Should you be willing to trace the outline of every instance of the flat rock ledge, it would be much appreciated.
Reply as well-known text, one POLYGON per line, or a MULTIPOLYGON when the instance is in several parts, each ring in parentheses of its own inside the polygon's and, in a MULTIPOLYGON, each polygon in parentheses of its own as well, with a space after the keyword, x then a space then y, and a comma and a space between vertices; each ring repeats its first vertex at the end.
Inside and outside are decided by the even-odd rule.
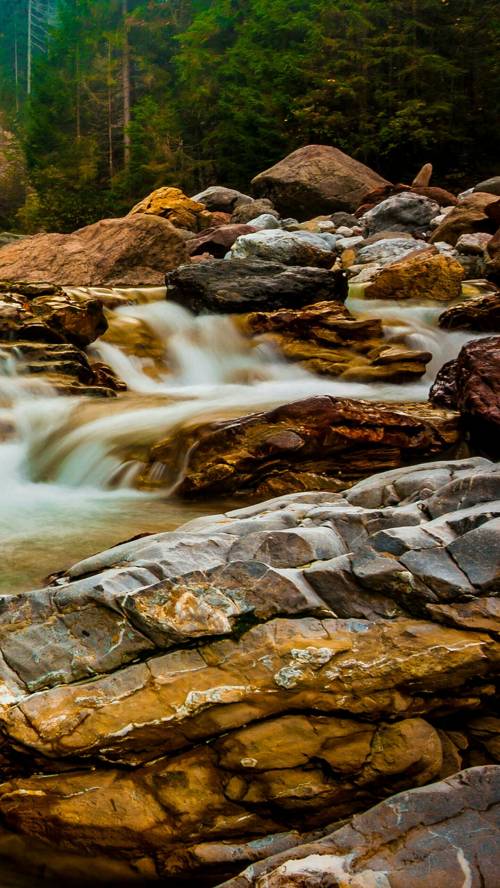
POLYGON ((1 598, 0 816, 11 838, 0 842, 0 855, 54 877, 79 878, 88 866, 97 882, 195 879, 198 885, 214 885, 281 851, 288 857, 241 876, 235 885, 380 885, 393 887, 447 884, 494 887, 497 869, 490 846, 500 722, 494 708, 499 659, 499 588, 500 468, 486 459, 477 458, 397 469, 360 482, 348 491, 294 494, 224 515, 197 520, 176 531, 136 539, 79 563, 41 590, 1 598), (327 858, 326 881, 314 870, 318 856, 327 858), (425 882, 423 856, 427 847, 431 874, 425 882))

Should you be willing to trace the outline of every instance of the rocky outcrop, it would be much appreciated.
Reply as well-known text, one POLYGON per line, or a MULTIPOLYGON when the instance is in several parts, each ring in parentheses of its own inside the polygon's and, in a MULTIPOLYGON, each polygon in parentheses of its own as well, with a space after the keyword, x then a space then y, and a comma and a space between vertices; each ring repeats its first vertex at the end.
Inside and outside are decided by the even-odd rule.
POLYGON ((273 344, 289 360, 298 362, 307 370, 312 373, 358 381, 382 381, 405 382, 422 376, 431 357, 430 353, 409 348, 402 343, 389 342, 385 339, 382 322, 375 318, 356 318, 342 305, 335 302, 320 302, 297 310, 284 308, 273 312, 258 311, 238 317, 238 324, 245 334, 273 344))
POLYGON ((483 332, 500 332, 500 292, 496 288, 493 292, 477 295, 452 306, 439 316, 439 326, 446 330, 467 329, 483 332))
POLYGON ((211 213, 207 211, 205 204, 188 197, 178 188, 162 187, 153 192, 141 201, 130 210, 130 215, 139 214, 150 214, 166 219, 175 227, 194 232, 198 232, 213 225, 211 213))
POLYGON ((271 310, 283 307, 298 307, 315 301, 326 300, 344 301, 347 295, 347 283, 343 272, 315 268, 291 267, 275 262, 234 259, 230 261, 220 260, 202 262, 189 266, 184 266, 167 275, 168 298, 182 305, 195 313, 209 312, 216 313, 242 313, 260 308, 271 310))
POLYGON ((231 257, 239 259, 258 259, 266 261, 273 261, 292 266, 318 267, 331 268, 336 259, 335 243, 331 236, 316 234, 306 231, 263 230, 250 234, 241 235, 234 243, 231 249, 231 257))
MULTIPOLYGON (((373 477, 340 494, 300 493, 225 515, 198 520, 176 531, 138 539, 81 562, 46 588, 24 595, 4 596, 0 615, 1 697, 0 815, 4 826, 23 837, 32 863, 39 853, 48 877, 64 860, 67 879, 92 855, 92 876, 114 882, 181 877, 216 882, 271 854, 331 832, 334 824, 400 791, 447 777, 463 768, 495 761, 498 724, 489 708, 498 661, 498 567, 491 553, 498 520, 499 470, 485 459, 426 464, 373 477)), ((415 842, 432 822, 445 824, 451 816, 453 793, 440 788, 435 800, 415 809, 411 799, 393 799, 382 813, 368 812, 363 836, 381 852, 399 854, 413 821, 415 842)), ((492 810, 488 785, 461 777, 463 790, 472 786, 484 810, 492 810)), ((478 801, 453 801, 455 814, 473 811, 478 801)), ((473 847, 488 850, 483 831, 473 847)))
POLYGON ((327 489, 338 490, 348 482, 387 469, 445 452, 458 440, 457 413, 432 409, 425 405, 384 405, 327 396, 304 399, 263 413, 254 413, 237 419, 201 424, 161 441, 152 448, 148 462, 136 482, 147 487, 171 484, 173 466, 182 475, 177 494, 189 497, 235 493, 261 497, 286 493, 296 490, 327 489))
POLYGON ((475 445, 481 451, 499 458, 500 454, 499 430, 500 426, 500 337, 489 337, 469 342, 461 350, 458 358, 445 364, 438 374, 430 392, 430 400, 435 404, 460 411, 464 422, 475 445))
POLYGON ((460 296, 464 271, 460 263, 452 257, 445 256, 430 246, 430 249, 416 251, 408 254, 398 261, 385 265, 365 290, 365 297, 379 299, 408 299, 450 301, 460 296))
POLYGON ((363 164, 331 146, 319 145, 309 145, 294 152, 271 168, 261 173, 252 180, 252 186, 256 196, 270 198, 282 216, 291 216, 303 221, 317 215, 339 211, 352 212, 358 207, 364 196, 375 188, 387 184, 386 180, 363 164))
POLYGON ((184 239, 170 223, 155 216, 140 214, 124 218, 103 220, 70 234, 37 234, 0 249, 0 278, 9 280, 44 281, 63 286, 124 286, 163 285, 165 273, 189 260, 184 239))
POLYGON ((307 886, 311 888, 358 888, 379 885, 389 888, 422 888, 445 885, 493 888, 497 885, 497 862, 500 856, 500 767, 491 766, 473 768, 431 786, 402 793, 365 813, 354 817, 349 824, 318 840, 274 856, 262 863, 255 864, 219 888, 287 888, 307 886))

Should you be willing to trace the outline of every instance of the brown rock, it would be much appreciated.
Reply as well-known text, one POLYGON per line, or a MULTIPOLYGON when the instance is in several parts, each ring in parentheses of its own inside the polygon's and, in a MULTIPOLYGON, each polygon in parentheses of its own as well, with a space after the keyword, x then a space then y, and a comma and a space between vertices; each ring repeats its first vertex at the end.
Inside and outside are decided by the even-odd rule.
POLYGON ((208 228, 212 225, 212 215, 207 210, 204 204, 198 202, 188 197, 179 188, 163 187, 154 191, 133 207, 129 215, 140 214, 149 214, 158 216, 168 220, 175 227, 195 232, 208 228))
POLYGON ((80 286, 124 286, 163 285, 165 272, 189 260, 183 238, 170 223, 153 216, 139 214, 121 219, 104 220, 70 234, 37 234, 0 249, 0 278, 9 280, 42 281, 61 285, 80 286))
POLYGON ((412 183, 412 187, 429 187, 433 172, 433 166, 430 162, 423 165, 423 166, 415 177, 412 183))
POLYGON ((294 152, 273 167, 261 173, 253 179, 252 184, 255 193, 260 197, 270 198, 282 216, 291 216, 303 221, 324 213, 339 211, 353 212, 365 195, 376 187, 388 184, 383 178, 367 167, 332 146, 316 145, 309 145, 294 152))
POLYGON ((441 254, 431 248, 428 250, 414 251, 403 258, 384 267, 365 290, 365 297, 379 299, 407 299, 430 299, 444 301, 455 299, 460 295, 464 271, 459 262, 452 258, 441 254))
POLYGON ((500 290, 495 292, 489 293, 470 298, 465 301, 452 306, 439 316, 439 326, 445 329, 467 329, 485 332, 500 332, 500 290))
POLYGON ((378 188, 366 195, 361 204, 356 211, 356 215, 358 218, 376 206, 384 200, 393 195, 405 192, 409 192, 422 195, 436 202, 441 206, 455 206, 458 202, 456 196, 446 190, 436 186, 413 185, 411 186, 400 183, 396 185, 389 185, 378 188))
POLYGON ((231 224, 229 225, 223 225, 214 229, 209 229, 199 236, 194 238, 188 242, 188 250, 191 256, 207 254, 218 259, 223 259, 239 236, 252 233, 257 230, 251 226, 243 224, 231 224))
POLYGON ((493 233, 496 224, 486 215, 486 210, 489 204, 498 202, 498 198, 490 194, 474 193, 461 200, 457 206, 452 210, 434 231, 431 238, 431 243, 444 241, 454 246, 461 235, 477 232, 484 232, 493 233))
POLYGON ((486 268, 487 274, 489 278, 499 284, 500 284, 500 228, 488 243, 487 249, 487 253, 489 257, 486 268))

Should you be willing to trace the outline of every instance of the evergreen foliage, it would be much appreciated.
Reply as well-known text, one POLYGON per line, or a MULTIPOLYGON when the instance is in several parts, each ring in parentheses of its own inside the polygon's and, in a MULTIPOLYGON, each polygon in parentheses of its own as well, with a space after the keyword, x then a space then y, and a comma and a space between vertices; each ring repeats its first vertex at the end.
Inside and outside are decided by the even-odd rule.
POLYGON ((178 185, 190 193, 214 182, 247 188, 250 177, 303 143, 331 143, 369 164, 394 181, 407 179, 424 161, 434 162, 440 182, 458 187, 498 172, 500 84, 500 8, 497 0, 321 0, 58 0, 55 24, 47 21, 48 49, 34 47, 32 93, 27 97, 28 0, 0 0, 0 104, 23 139, 35 194, 21 216, 25 226, 67 230, 108 214, 124 213, 136 199, 162 184, 178 185))

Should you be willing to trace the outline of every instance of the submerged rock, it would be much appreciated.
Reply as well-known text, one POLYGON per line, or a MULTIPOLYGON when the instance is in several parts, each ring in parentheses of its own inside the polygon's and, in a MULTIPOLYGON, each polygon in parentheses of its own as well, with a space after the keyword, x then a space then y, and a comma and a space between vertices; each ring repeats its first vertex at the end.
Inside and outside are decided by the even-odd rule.
POLYGON ((169 298, 194 312, 235 313, 247 312, 259 308, 271 310, 283 307, 297 307, 321 300, 344 301, 347 295, 347 283, 343 272, 315 268, 293 267, 274 262, 269 262, 252 259, 232 259, 231 261, 219 260, 181 267, 176 271, 168 274, 166 280, 169 298))
POLYGON ((368 167, 345 154, 335 147, 322 145, 309 145, 294 152, 271 168, 261 173, 252 180, 253 191, 260 197, 270 198, 283 217, 292 216, 304 221, 320 214, 341 211, 352 212, 357 208, 364 196, 375 188, 388 183, 384 179, 368 167))
POLYGON ((130 286, 163 285, 166 272, 189 260, 184 239, 168 221, 152 215, 137 214, 120 219, 103 220, 70 234, 37 234, 0 248, 0 279, 31 281, 45 281, 63 286, 130 286))

